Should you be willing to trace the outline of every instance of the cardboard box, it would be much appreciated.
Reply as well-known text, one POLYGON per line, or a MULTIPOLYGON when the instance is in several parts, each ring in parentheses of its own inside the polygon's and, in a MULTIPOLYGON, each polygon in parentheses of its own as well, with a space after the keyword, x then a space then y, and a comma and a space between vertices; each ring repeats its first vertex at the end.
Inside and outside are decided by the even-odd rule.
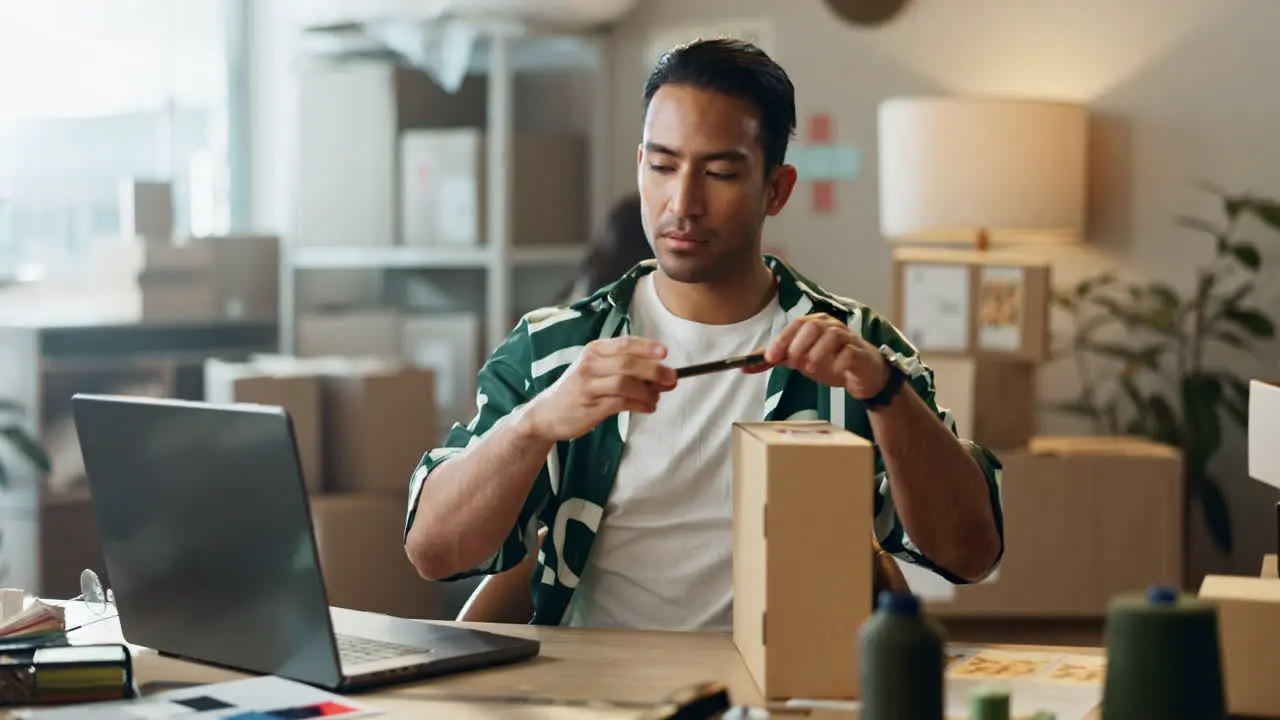
POLYGON ((215 403, 254 403, 281 407, 289 413, 305 484, 311 493, 324 491, 322 379, 308 367, 286 361, 263 361, 240 363, 232 363, 209 358, 204 365, 205 400, 215 403))
POLYGON ((377 363, 353 363, 324 372, 325 459, 327 488, 335 492, 365 492, 388 493, 404 500, 412 473, 424 454, 438 443, 438 424, 435 407, 433 373, 428 370, 377 363))
POLYGON ((413 618, 452 619, 458 603, 452 596, 450 584, 429 582, 421 578, 408 560, 403 547, 401 533, 404 520, 404 497, 373 494, 314 495, 310 501, 315 537, 329 601, 333 606, 413 618))
POLYGON ((1228 712, 1234 717, 1280 718, 1280 684, 1275 682, 1274 669, 1280 662, 1280 584, 1272 579, 1210 575, 1202 581, 1198 597, 1216 603, 1228 712))
POLYGON ((1260 577, 1272 579, 1280 579, 1280 574, 1277 559, 1277 554, 1264 554, 1260 573, 1260 577))
POLYGON ((296 353, 304 357, 355 356, 388 359, 400 359, 404 356, 402 338, 404 319, 397 311, 377 309, 303 315, 297 320, 296 353))
POLYGON ((174 209, 171 183, 161 181, 149 181, 129 177, 119 184, 118 207, 122 236, 164 242, 171 240, 174 235, 174 209))
POLYGON ((1050 352, 1049 315, 1051 295, 1051 269, 1049 263, 1013 253, 982 251, 912 248, 899 248, 894 251, 892 316, 895 324, 922 354, 932 357, 945 355, 1039 362, 1049 359, 1050 352))
POLYGON ((136 279, 142 298, 142 317, 144 321, 256 320, 277 319, 279 303, 279 241, 275 236, 252 235, 229 235, 213 237, 190 238, 180 243, 144 242, 143 268, 136 279))
POLYGON ((873 538, 874 448, 866 439, 825 422, 735 423, 733 439, 734 641, 753 679, 767 698, 855 698, 859 696, 859 664, 856 644, 857 632, 872 611, 872 555, 858 549, 858 538, 873 538), (848 545, 848 551, 832 555, 830 547, 848 545))
POLYGON ((938 617, 1068 619, 1105 617, 1109 599, 1117 593, 1153 585, 1184 586, 1184 469, 1180 450, 1139 437, 1038 437, 1025 450, 1000 453, 1006 547, 998 577, 993 582, 958 586, 951 600, 926 602, 931 613, 938 617))
MULTIPOLYGON (((487 242, 486 141, 482 130, 468 128, 408 130, 401 135, 401 195, 400 210, 402 243, 408 245, 483 245, 487 242)), ((584 243, 588 232, 585 201, 587 186, 586 148, 582 137, 566 134, 517 132, 512 142, 512 195, 509 215, 514 245, 559 245, 584 243)))
POLYGON ((1025 448, 1034 435, 1038 418, 1037 405, 1037 365, 1029 362, 989 359, 978 359, 940 355, 923 359, 934 372, 936 393, 935 401, 939 408, 949 411, 955 421, 960 436, 974 441, 993 451, 1000 451, 1025 448))

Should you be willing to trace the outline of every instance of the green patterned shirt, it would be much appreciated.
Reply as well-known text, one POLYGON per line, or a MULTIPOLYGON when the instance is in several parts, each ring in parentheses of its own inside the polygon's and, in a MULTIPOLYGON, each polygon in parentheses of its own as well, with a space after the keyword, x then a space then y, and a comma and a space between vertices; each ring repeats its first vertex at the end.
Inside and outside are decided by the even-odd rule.
MULTIPOLYGON (((531 581, 535 624, 558 625, 565 616, 604 514, 625 444, 626 423, 612 415, 579 439, 557 443, 541 470, 513 528, 500 549, 483 564, 447 580, 503 572, 516 566, 536 547, 540 527, 550 528, 531 581)), ((617 281, 572 304, 533 311, 523 318, 478 372, 477 413, 467 425, 455 424, 443 446, 426 453, 411 480, 405 535, 414 520, 420 490, 432 470, 478 440, 503 417, 550 386, 570 367, 588 342, 630 333, 629 304, 638 278, 657 267, 651 259, 637 266, 617 281)), ((919 361, 915 348, 883 317, 859 302, 827 293, 775 257, 764 256, 778 283, 777 301, 790 319, 818 312, 829 313, 859 331, 873 346, 887 345, 911 359, 910 385, 954 433, 955 421, 934 402, 933 372, 919 361)), ((764 420, 825 420, 874 441, 865 407, 842 388, 827 388, 786 367, 768 370, 764 420)), ((881 547, 898 558, 927 568, 957 585, 966 582, 932 562, 913 544, 898 519, 881 455, 877 449, 874 533, 881 547)), ((999 487, 1001 466, 996 456, 968 440, 963 441, 984 472, 1003 552, 1003 521, 999 487)), ((855 543, 849 548, 832 548, 831 552, 866 552, 865 546, 855 543)))

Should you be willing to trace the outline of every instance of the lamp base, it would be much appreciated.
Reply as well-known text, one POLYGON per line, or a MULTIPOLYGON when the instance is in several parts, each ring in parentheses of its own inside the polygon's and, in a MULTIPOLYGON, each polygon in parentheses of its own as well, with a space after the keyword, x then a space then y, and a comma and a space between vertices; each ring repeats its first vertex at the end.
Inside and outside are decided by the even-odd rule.
POLYGON ((976 248, 978 251, 985 252, 990 249, 990 238, 987 229, 983 228, 978 230, 976 241, 976 248))

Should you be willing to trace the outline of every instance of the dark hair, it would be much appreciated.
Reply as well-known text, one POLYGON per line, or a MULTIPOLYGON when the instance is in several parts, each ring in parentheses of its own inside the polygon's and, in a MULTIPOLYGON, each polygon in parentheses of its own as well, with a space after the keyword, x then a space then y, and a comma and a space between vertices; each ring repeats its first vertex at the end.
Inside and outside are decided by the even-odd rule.
POLYGON ((683 84, 745 100, 753 104, 759 113, 766 174, 784 162, 788 144, 796 125, 794 86, 785 71, 763 51, 753 44, 729 37, 696 41, 673 48, 662 55, 652 70, 644 87, 644 104, 646 111, 652 98, 659 88, 667 84, 683 84))

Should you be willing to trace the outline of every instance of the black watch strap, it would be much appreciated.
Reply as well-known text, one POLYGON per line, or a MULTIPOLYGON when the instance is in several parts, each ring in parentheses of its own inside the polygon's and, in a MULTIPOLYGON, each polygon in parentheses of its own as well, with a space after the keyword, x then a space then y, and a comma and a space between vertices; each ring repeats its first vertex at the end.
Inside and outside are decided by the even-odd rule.
POLYGON ((886 357, 885 362, 888 373, 886 383, 878 393, 871 397, 860 401, 868 408, 886 407, 900 391, 906 380, 906 375, 897 364, 886 357))

